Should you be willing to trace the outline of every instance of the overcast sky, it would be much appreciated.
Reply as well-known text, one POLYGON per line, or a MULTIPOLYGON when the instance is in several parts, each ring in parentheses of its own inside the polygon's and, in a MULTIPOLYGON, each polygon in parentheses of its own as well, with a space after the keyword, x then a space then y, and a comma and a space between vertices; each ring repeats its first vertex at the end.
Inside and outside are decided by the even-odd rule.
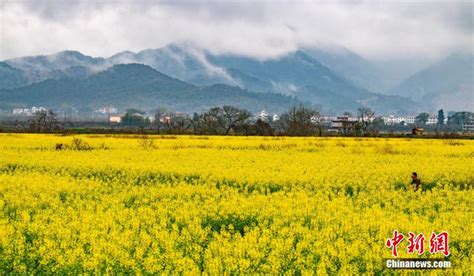
POLYGON ((39 0, 21 1, 2 0, 1 10, 0 59, 29 55, 48 54, 68 49, 94 56, 109 56, 124 50, 138 51, 149 48, 158 48, 171 43, 184 43, 219 53, 231 53, 266 58, 277 56, 301 47, 339 45, 346 47, 367 58, 373 59, 424 58, 436 58, 460 50, 469 50, 473 48, 473 5, 472 1, 458 2, 429 2, 425 1, 405 2, 355 1, 348 2, 322 1, 303 2, 239 1, 228 2, 178 1, 159 2, 142 0, 134 1, 102 1, 39 0))

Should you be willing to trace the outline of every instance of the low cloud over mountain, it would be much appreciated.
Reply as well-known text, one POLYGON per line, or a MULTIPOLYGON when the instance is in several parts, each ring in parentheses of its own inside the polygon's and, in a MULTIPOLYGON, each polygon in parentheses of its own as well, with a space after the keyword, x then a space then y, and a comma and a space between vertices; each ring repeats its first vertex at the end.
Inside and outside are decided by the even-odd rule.
MULTIPOLYGON (((87 56, 75 51, 65 51, 49 56, 34 56, 7 60, 6 65, 14 67, 25 75, 43 76, 42 80, 57 80, 53 84, 49 81, 28 87, 30 95, 41 96, 33 91, 45 91, 44 84, 57 86, 65 82, 72 82, 76 83, 93 79, 103 71, 117 64, 125 64, 134 63, 148 65, 160 72, 198 87, 208 87, 215 84, 224 84, 235 89, 246 89, 255 94, 278 98, 282 94, 296 98, 300 101, 318 107, 321 111, 335 113, 342 110, 353 111, 360 106, 368 106, 380 113, 405 113, 414 112, 417 107, 411 100, 375 93, 359 87, 303 51, 297 51, 274 59, 262 60, 247 57, 231 55, 213 55, 206 51, 170 45, 164 48, 141 51, 137 53, 129 52, 122 52, 107 58, 95 58, 87 56)), ((104 90, 113 91, 114 83, 95 84, 95 87, 102 86, 104 90)), ((144 101, 135 103, 137 107, 151 108, 148 104, 155 100, 151 98, 148 103, 144 101)), ((237 98, 229 98, 225 104, 240 105, 237 98)), ((17 82, 17 88, 34 83, 25 79, 23 83, 17 82)), ((128 85, 129 79, 123 74, 124 79, 116 79, 124 85, 128 85)), ((177 108, 177 102, 167 103, 171 108, 177 108)), ((184 91, 178 89, 173 96, 176 97, 184 91)), ((133 89, 138 92, 137 82, 133 89)), ((279 105, 273 109, 279 109, 283 106, 279 105)), ((13 88, 9 85, 2 88, 13 88)), ((7 98, 3 98, 7 101, 13 102, 7 98)), ((15 94, 5 93, 11 96, 15 94)), ((210 103, 204 105, 209 107, 210 103)))

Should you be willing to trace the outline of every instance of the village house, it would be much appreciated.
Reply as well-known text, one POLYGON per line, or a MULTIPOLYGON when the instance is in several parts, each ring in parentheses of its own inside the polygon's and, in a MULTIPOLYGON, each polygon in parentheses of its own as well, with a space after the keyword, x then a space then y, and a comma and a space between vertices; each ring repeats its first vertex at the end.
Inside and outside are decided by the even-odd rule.
POLYGON ((114 107, 110 106, 111 107, 101 107, 96 110, 96 113, 103 114, 116 114, 118 113, 118 109, 114 107))
POLYGON ((122 118, 121 117, 120 115, 113 115, 109 116, 109 122, 112 123, 121 123, 122 118))
POLYGON ((405 125, 414 124, 416 116, 412 115, 404 116, 388 115, 390 116, 383 116, 382 119, 386 125, 394 125, 403 124, 405 125))
POLYGON ((269 116, 268 112, 267 112, 264 110, 261 111, 256 114, 256 118, 257 120, 266 121, 264 122, 268 121, 269 116))
POLYGON ((353 129, 358 120, 357 118, 346 116, 339 116, 334 119, 331 120, 331 123, 329 131, 333 131, 337 132, 346 131, 350 129, 353 129))
POLYGON ((43 107, 34 107, 34 106, 30 108, 15 108, 12 110, 12 114, 17 115, 22 115, 31 116, 35 114, 37 112, 46 111, 47 109, 43 107))

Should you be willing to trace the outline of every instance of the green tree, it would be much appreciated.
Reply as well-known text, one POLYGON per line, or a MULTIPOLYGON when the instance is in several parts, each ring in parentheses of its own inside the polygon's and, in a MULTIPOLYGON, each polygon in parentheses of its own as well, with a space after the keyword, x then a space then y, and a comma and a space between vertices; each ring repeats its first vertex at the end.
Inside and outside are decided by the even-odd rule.
POLYGON ((448 118, 448 125, 457 125, 459 126, 470 121, 473 117, 474 119, 474 113, 470 112, 454 112, 456 113, 452 113, 448 118))
POLYGON ((374 118, 369 127, 369 134, 375 135, 377 134, 379 129, 382 128, 385 124, 385 123, 382 117, 377 117, 375 118, 374 118))
POLYGON ((135 109, 131 108, 133 109, 127 109, 126 113, 122 117, 122 124, 131 127, 143 127, 149 124, 149 119, 144 116, 145 112, 135 109))
POLYGON ((444 112, 443 108, 442 110, 441 108, 438 112, 438 123, 437 121, 438 126, 443 126, 444 124, 445 117, 444 112))
POLYGON ((426 122, 427 124, 429 118, 429 114, 425 112, 418 114, 415 118, 415 120, 416 124, 421 125, 426 125, 426 122))

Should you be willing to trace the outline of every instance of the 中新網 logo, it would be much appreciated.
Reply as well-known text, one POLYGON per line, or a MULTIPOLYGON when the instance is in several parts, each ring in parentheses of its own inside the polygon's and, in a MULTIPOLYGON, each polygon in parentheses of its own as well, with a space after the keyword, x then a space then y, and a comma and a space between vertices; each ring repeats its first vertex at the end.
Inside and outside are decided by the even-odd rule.
MULTIPOLYGON (((429 239, 429 253, 432 254, 442 253, 446 256, 450 255, 449 248, 449 243, 448 241, 449 237, 448 232, 444 231, 438 234, 433 231, 429 239)), ((417 236, 415 233, 409 232, 408 240, 407 253, 412 254, 418 253, 418 255, 422 255, 425 251, 425 237, 423 233, 419 233, 417 236)), ((394 230, 393 237, 386 240, 386 246, 392 250, 392 256, 398 257, 398 247, 405 238, 404 234, 394 230)))

